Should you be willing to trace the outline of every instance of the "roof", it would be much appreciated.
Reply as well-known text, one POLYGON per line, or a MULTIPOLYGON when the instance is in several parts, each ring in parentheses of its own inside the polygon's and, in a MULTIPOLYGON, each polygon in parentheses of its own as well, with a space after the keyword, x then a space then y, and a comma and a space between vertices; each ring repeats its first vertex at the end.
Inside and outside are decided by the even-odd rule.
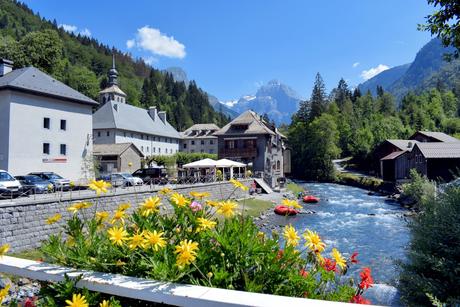
POLYGON ((53 78, 45 73, 34 67, 27 67, 25 68, 17 69, 10 72, 1 77, 0 78, 0 90, 4 89, 8 89, 26 92, 55 98, 68 100, 74 102, 91 105, 98 105, 97 102, 59 81, 53 78))
POLYGON ((99 92, 99 94, 109 93, 113 93, 114 92, 118 94, 123 96, 127 96, 118 86, 114 84, 109 87, 106 88, 99 92))
POLYGON ((207 168, 216 167, 216 161, 212 159, 208 158, 207 158, 200 160, 196 161, 186 164, 183 165, 184 168, 207 168))
POLYGON ((460 142, 453 142, 449 143, 439 142, 428 142, 424 143, 419 142, 416 145, 420 150, 425 158, 460 158, 460 142))
POLYGON ((390 143, 398 148, 403 151, 411 151, 414 145, 414 144, 419 143, 415 140, 411 140, 393 139, 387 139, 386 141, 390 143), (410 145, 412 146, 409 146, 410 145))
POLYGON ((409 151, 395 151, 397 152, 393 152, 386 156, 380 159, 381 160, 392 160, 398 157, 407 152, 409 151))
POLYGON ((132 143, 119 143, 117 144, 94 144, 93 147, 93 154, 97 156, 116 155, 120 155, 124 152, 130 147, 132 146, 139 154, 142 158, 144 156, 140 150, 132 143))
POLYGON ((261 119, 254 111, 248 110, 243 113, 222 128, 218 131, 213 134, 216 135, 234 135, 249 134, 247 135, 256 134, 266 134, 275 135, 275 132, 268 127, 264 123, 261 119), (235 129, 234 125, 248 125, 248 128, 244 130, 239 129, 235 129))
POLYGON ((412 136, 411 137, 411 138, 415 136, 417 134, 421 134, 428 137, 435 139, 441 142, 451 143, 452 142, 460 142, 460 140, 456 138, 446 134, 442 132, 422 131, 418 131, 412 136))
POLYGON ((220 129, 217 125, 216 125, 212 123, 210 124, 197 124, 193 125, 187 129, 183 132, 181 132, 182 137, 187 138, 218 138, 212 134, 220 129))
POLYGON ((130 105, 125 103, 121 103, 113 101, 110 101, 105 104, 93 114, 93 129, 118 129, 131 131, 153 135, 175 138, 182 138, 177 130, 166 120, 165 124, 157 114, 155 120, 149 115, 148 110, 130 105))
POLYGON ((246 164, 235 161, 227 159, 221 159, 216 161, 216 166, 219 167, 244 167, 248 165, 246 164))

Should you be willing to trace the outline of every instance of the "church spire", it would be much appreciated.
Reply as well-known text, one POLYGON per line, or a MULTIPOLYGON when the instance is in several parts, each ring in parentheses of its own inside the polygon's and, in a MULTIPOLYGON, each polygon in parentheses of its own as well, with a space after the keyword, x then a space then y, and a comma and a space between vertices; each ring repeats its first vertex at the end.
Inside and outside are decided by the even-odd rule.
POLYGON ((112 68, 109 70, 108 77, 109 80, 108 81, 109 86, 116 85, 118 85, 118 79, 117 81, 118 75, 118 73, 115 67, 115 54, 113 54, 112 59, 112 68))

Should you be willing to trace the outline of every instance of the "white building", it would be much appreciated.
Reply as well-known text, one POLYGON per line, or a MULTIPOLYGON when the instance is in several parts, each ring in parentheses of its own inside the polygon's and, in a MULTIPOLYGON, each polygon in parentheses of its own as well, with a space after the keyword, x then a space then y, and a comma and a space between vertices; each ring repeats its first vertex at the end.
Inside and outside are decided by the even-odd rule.
POLYGON ((218 144, 217 137, 212 134, 220 129, 217 125, 213 124, 196 124, 181 133, 182 137, 180 144, 180 151, 184 152, 193 153, 201 153, 218 154, 218 144))
POLYGON ((52 171, 68 179, 75 180, 93 177, 87 160, 91 160, 92 145, 91 141, 92 127, 92 110, 98 103, 33 67, 12 70, 12 61, 0 60, 0 169, 8 170, 12 175, 23 175, 32 172, 52 171))
POLYGON ((118 86, 117 78, 118 74, 114 64, 108 75, 109 79, 108 87, 100 92, 100 101, 102 105, 93 115, 93 140, 94 144, 107 144, 132 143, 141 151, 144 156, 159 155, 171 155, 179 151, 179 141, 181 137, 174 127, 169 124, 166 117, 166 112, 157 111, 156 107, 152 107, 148 110, 130 105, 126 103, 126 95, 118 86))

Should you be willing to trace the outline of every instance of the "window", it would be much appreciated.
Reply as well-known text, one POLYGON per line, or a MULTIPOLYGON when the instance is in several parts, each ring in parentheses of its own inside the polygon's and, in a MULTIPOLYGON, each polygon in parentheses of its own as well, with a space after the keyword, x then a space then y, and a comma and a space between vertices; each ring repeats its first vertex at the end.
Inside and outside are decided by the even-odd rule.
POLYGON ((154 147, 152 147, 153 153, 157 152, 156 151, 156 148, 154 147))
POLYGON ((106 134, 108 138, 110 135, 110 131, 106 131, 108 132, 106 134))
POLYGON ((201 140, 201 145, 204 145, 205 143, 205 141, 203 140, 201 140))
POLYGON ((236 147, 235 140, 226 140, 225 143, 225 148, 228 149, 234 149, 236 147))
POLYGON ((97 133, 98 138, 99 137, 101 137, 101 132, 99 130, 97 133))
POLYGON ((161 148, 159 146, 158 151, 159 155, 161 152, 161 148))
POLYGON ((187 148, 187 144, 185 142, 183 145, 184 150, 185 149, 187 148))
POLYGON ((146 150, 147 148, 147 152, 149 152, 149 147, 147 146, 146 150))
POLYGON ((50 118, 46 117, 43 119, 43 128, 48 129, 50 129, 50 118))
POLYGON ((124 132, 124 137, 126 137, 126 132, 124 132))
POLYGON ((135 137, 134 136, 132 132, 131 134, 131 138, 135 137))
POLYGON ((210 145, 213 145, 215 143, 213 142, 215 141, 211 140, 209 141, 210 145))
POLYGON ((205 150, 201 149, 201 153, 204 153, 204 151, 205 150))
POLYGON ((60 144, 60 153, 61 155, 65 155, 67 154, 66 145, 67 144, 60 144))
POLYGON ((66 129, 66 120, 60 120, 60 129, 65 131, 66 129))
POLYGON ((48 143, 43 143, 43 154, 50 154, 50 144, 48 143))
POLYGON ((144 137, 144 136, 145 135, 141 134, 141 138, 143 141, 144 137))
POLYGON ((145 147, 141 146, 141 150, 143 153, 144 149, 144 148, 145 147))
POLYGON ((195 141, 193 139, 191 142, 191 145, 195 145, 195 141))
POLYGON ((212 150, 211 148, 209 151, 210 154, 213 154, 214 152, 213 148, 212 150))

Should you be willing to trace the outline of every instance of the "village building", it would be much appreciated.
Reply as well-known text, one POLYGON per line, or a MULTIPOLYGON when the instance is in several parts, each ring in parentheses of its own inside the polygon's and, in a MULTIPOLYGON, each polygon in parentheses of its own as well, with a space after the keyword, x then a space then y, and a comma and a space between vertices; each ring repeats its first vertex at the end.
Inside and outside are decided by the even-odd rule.
POLYGON ((144 156, 140 150, 132 143, 121 143, 117 144, 95 144, 93 147, 93 156, 97 159, 100 175, 106 175, 118 172, 125 172, 132 173, 136 170, 141 168, 141 160, 144 156))
POLYGON ((139 149, 143 156, 160 155, 171 155, 179 151, 179 142, 181 138, 179 133, 167 120, 166 112, 157 110, 156 107, 150 107, 148 110, 127 104, 126 99, 126 95, 118 86, 118 74, 114 63, 108 74, 108 87, 100 92, 100 101, 102 105, 93 115, 93 140, 94 144, 119 144, 132 143, 139 149))
POLYGON ((0 168, 8 171, 14 175, 23 175, 33 172, 54 172, 66 178, 76 181, 82 179, 88 179, 94 176, 88 162, 92 160, 92 110, 98 103, 34 67, 29 67, 13 70, 13 62, 6 60, 0 60, 0 168))
POLYGON ((286 165, 285 160, 290 161, 289 150, 286 150, 286 137, 279 132, 276 128, 262 119, 259 115, 252 111, 248 110, 240 115, 214 134, 218 139, 218 158, 221 159, 225 158, 247 164, 253 171, 255 176, 263 177, 266 182, 272 187, 278 186, 278 179, 282 178, 290 170, 290 166, 286 165))
POLYGON ((212 135, 221 128, 214 124, 195 124, 180 134, 182 137, 180 143, 180 151, 190 153, 200 153, 217 154, 218 151, 217 136, 212 135))
POLYGON ((460 140, 441 132, 419 131, 411 136, 409 140, 385 140, 382 144, 378 146, 374 152, 374 156, 380 163, 379 173, 383 180, 388 181, 398 181, 410 179, 410 170, 415 169, 421 174, 435 180, 448 180, 452 179, 454 173, 458 173, 457 168, 460 168, 460 140))

